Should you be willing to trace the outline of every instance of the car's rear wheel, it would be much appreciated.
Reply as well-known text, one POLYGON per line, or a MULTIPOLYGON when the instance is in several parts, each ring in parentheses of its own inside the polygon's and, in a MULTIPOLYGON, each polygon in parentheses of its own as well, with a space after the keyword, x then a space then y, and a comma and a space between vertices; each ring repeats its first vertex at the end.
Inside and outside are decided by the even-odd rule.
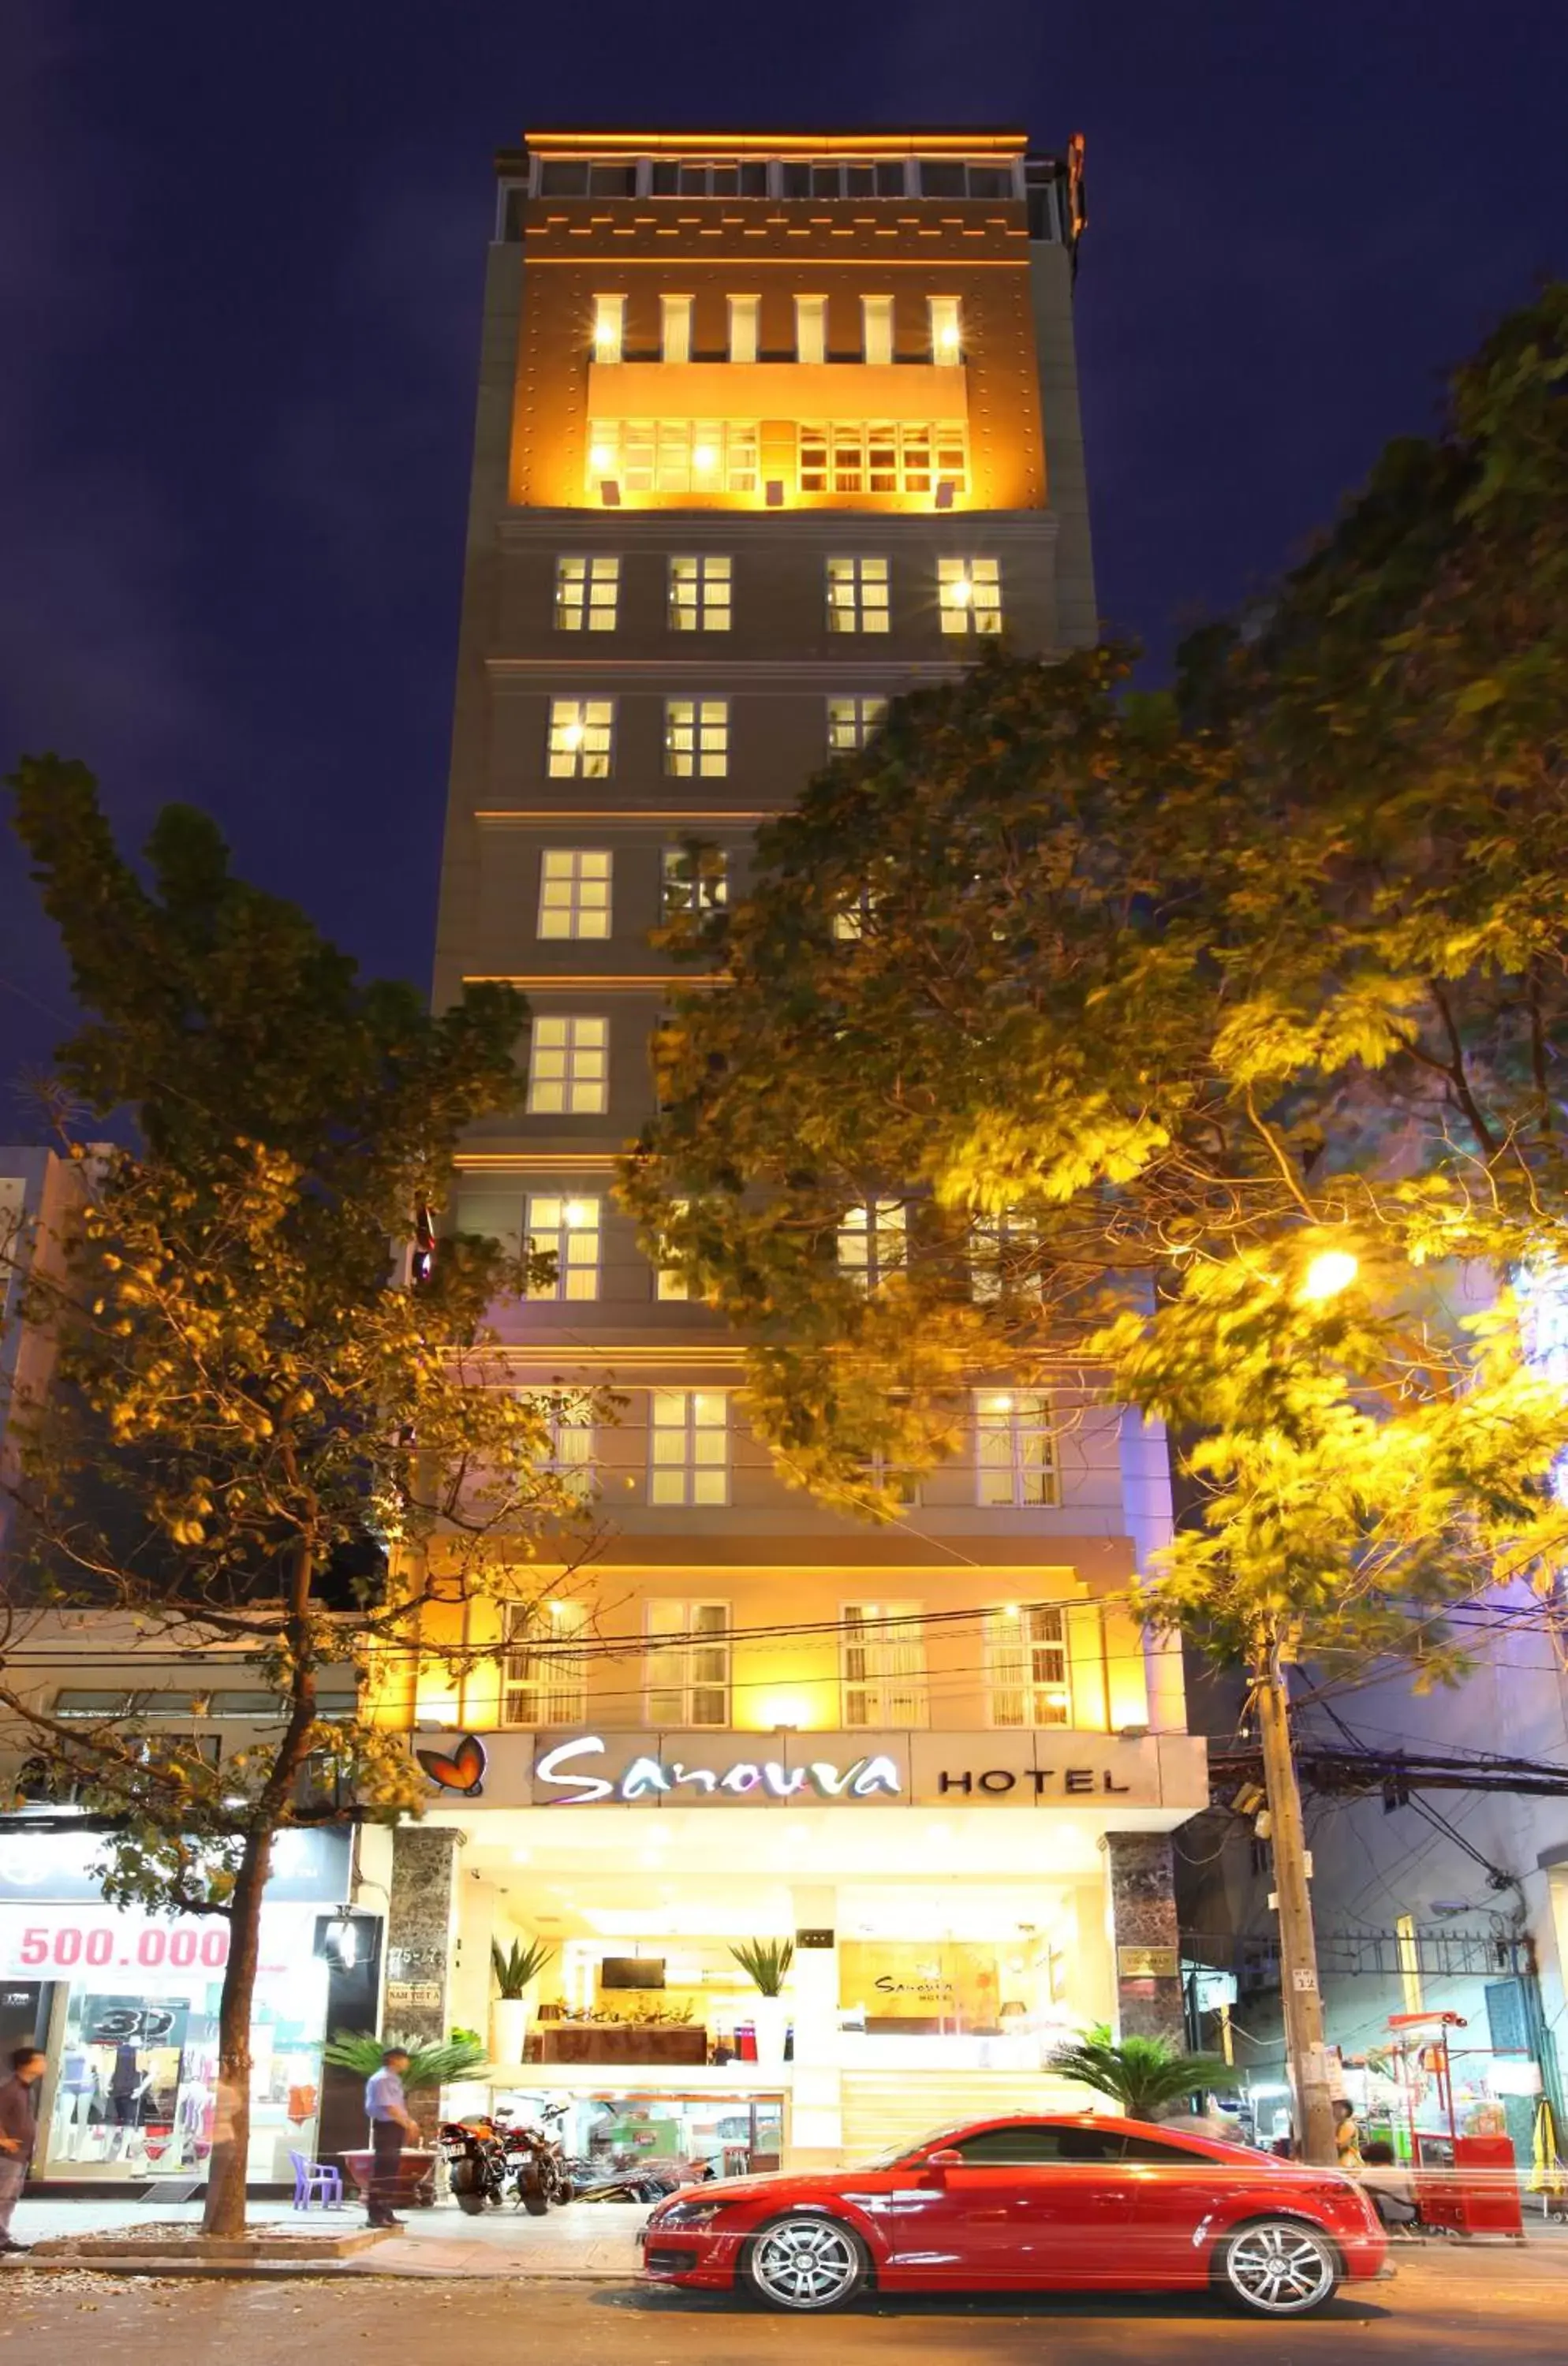
POLYGON ((865 2248, 855 2232, 833 2218, 813 2213, 801 2213, 782 2218, 761 2230, 749 2248, 743 2273, 759 2298, 772 2307, 795 2312, 826 2311, 847 2304, 866 2283, 869 2264, 865 2248))
POLYGON ((1337 2256, 1330 2239, 1303 2221, 1281 2217, 1253 2221, 1226 2237, 1216 2263, 1216 2279, 1235 2304, 1247 2312, 1275 2318, 1305 2315, 1324 2306, 1333 2296, 1340 2278, 1337 2256))

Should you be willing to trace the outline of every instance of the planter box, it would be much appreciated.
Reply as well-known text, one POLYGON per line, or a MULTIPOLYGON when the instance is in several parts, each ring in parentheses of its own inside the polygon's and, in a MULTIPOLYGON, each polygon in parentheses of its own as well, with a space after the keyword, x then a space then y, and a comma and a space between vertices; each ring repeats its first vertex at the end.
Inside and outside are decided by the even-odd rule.
POLYGON ((543 2024, 536 2031, 537 2058, 541 2063, 640 2067, 688 2067, 704 2065, 707 2058, 706 2031, 698 2027, 638 2028, 628 2026, 543 2024))

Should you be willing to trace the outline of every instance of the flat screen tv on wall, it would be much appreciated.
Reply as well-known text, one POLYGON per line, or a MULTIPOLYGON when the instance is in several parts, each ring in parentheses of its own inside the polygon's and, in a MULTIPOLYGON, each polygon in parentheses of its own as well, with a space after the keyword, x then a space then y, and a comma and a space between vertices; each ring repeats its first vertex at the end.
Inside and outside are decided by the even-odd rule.
POLYGON ((666 1986, 664 1959, 638 1958, 604 1958, 601 1966, 601 1986, 604 1990, 622 1989, 661 1989, 666 1986))

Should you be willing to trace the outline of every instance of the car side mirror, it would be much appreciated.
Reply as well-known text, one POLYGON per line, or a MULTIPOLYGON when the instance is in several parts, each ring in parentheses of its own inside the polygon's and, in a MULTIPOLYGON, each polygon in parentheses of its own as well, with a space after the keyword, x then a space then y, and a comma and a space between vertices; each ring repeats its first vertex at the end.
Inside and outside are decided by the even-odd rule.
POLYGON ((964 2157, 958 2149, 952 2147, 942 2147, 935 2150, 926 2157, 924 2165, 928 2170, 936 2172, 939 2176, 951 2169, 960 2169, 964 2165, 964 2157))

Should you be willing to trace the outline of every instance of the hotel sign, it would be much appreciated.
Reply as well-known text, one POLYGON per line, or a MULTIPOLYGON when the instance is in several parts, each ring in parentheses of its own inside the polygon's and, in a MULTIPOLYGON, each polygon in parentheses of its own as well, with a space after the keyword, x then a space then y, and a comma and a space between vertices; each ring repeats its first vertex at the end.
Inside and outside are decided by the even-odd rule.
MULTIPOLYGON (((1101 1823, 1115 1821, 1118 1811, 1162 1809, 1189 1813, 1208 1801, 1203 1742, 1186 1736, 1130 1738, 1064 1729, 954 1732, 622 1731, 604 1730, 491 1732, 484 1736, 482 1800, 487 1807, 534 1807, 722 1809, 740 1806, 779 1812, 805 1807, 936 1808, 966 1814, 1009 1810, 1086 1811, 1101 1823)), ((464 1738, 431 1731, 412 1737, 431 1786, 431 1805, 463 1798, 464 1738)))

